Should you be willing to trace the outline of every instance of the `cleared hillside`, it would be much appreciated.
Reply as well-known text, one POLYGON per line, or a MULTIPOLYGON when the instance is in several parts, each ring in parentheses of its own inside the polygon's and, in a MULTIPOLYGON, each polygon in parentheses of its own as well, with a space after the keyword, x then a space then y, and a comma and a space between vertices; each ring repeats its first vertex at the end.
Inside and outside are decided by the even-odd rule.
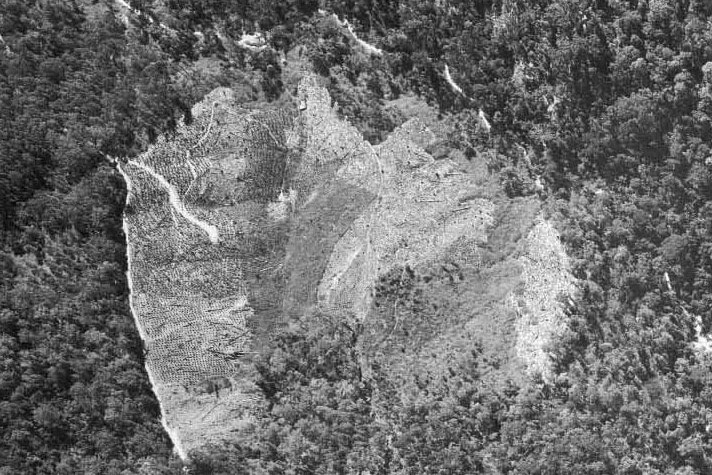
MULTIPOLYGON (((516 312, 511 304, 512 296, 537 294, 548 302, 537 311, 540 318, 561 319, 554 302, 558 288, 541 294, 541 282, 564 280, 565 265, 532 267, 519 259, 539 245, 542 224, 534 226, 539 204, 533 199, 507 200, 480 160, 469 161, 454 150, 435 159, 426 151, 444 142, 443 126, 428 119, 409 119, 378 146, 370 145, 350 124, 338 118, 328 93, 311 75, 300 82, 295 110, 256 111, 240 107, 228 89, 217 89, 193 108, 193 123, 180 127, 173 138, 162 138, 143 155, 118 165, 129 186, 125 219, 132 288, 132 308, 145 345, 147 368, 162 406, 164 423, 182 456, 203 445, 233 438, 262 408, 262 395, 255 385, 254 355, 270 345, 276 331, 316 310, 339 318, 347 325, 364 329, 359 344, 364 377, 401 380, 406 389, 421 374, 439 375, 455 360, 481 347, 494 380, 522 377, 525 365, 544 372, 547 363, 540 350, 516 350, 533 324, 525 311, 516 312), (531 273, 544 274, 545 281, 531 280, 531 273)), ((564 253, 557 238, 548 231, 547 252, 564 253)), ((375 411, 384 411, 389 403, 385 398, 375 411)), ((537 335, 549 331, 539 325, 537 335)))

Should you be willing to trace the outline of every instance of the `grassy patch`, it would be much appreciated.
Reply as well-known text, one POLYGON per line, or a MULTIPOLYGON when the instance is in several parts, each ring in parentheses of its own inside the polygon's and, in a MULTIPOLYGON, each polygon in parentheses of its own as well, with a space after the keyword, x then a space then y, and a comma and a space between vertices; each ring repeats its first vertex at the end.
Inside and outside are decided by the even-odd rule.
POLYGON ((447 369, 470 352, 481 352, 481 369, 488 381, 504 384, 507 379, 519 380, 523 373, 521 363, 516 356, 516 312, 506 301, 522 284, 522 268, 517 259, 523 249, 523 240, 533 225, 540 205, 532 199, 500 200, 495 213, 495 222, 488 230, 486 243, 463 239, 456 242, 437 259, 414 268, 398 267, 381 277, 377 285, 374 306, 364 325, 364 351, 371 364, 406 386, 420 387, 424 379, 430 381, 447 377, 447 369))
POLYGON ((371 361, 395 378, 411 381, 420 373, 441 376, 448 364, 473 351, 482 351, 483 371, 502 371, 513 378, 517 373, 517 364, 514 360, 514 312, 505 305, 506 298, 520 283, 521 268, 512 260, 508 259, 488 267, 481 267, 475 260, 445 259, 415 268, 397 268, 381 278, 377 287, 374 307, 365 324, 364 350, 371 361))
POLYGON ((541 205, 535 199, 527 198, 516 198, 510 200, 502 199, 498 201, 494 215, 494 224, 489 229, 487 242, 483 250, 483 265, 491 265, 501 261, 510 256, 523 251, 522 240, 534 225, 541 205))
POLYGON ((284 311, 290 315, 298 316, 307 308, 315 304, 317 288, 326 268, 334 246, 373 199, 373 195, 362 189, 344 182, 336 181, 319 190, 312 200, 298 212, 294 219, 290 233, 291 237, 286 252, 285 272, 287 276, 287 285, 284 296, 284 311))

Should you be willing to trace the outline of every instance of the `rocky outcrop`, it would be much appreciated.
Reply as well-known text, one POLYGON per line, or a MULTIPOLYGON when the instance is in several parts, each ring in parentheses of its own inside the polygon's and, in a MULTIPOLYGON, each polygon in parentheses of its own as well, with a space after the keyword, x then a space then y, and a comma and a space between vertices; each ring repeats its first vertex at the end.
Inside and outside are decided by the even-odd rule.
POLYGON ((552 377, 549 349, 565 332, 567 323, 564 310, 564 303, 575 295, 575 281, 570 272, 570 263, 558 233, 550 221, 540 219, 527 236, 524 255, 520 259, 522 269, 523 285, 521 291, 515 295, 510 296, 518 314, 517 325, 517 352, 526 365, 528 372, 532 375, 540 375, 546 381, 550 381, 552 377))

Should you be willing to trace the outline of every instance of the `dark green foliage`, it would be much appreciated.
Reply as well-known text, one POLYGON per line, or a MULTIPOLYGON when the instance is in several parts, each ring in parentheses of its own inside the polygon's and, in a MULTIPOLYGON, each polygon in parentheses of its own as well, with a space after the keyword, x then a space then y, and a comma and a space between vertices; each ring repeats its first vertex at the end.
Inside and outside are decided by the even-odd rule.
POLYGON ((276 335, 274 346, 257 358, 258 384, 264 394, 266 407, 251 430, 243 432, 233 445, 210 448, 192 455, 195 473, 217 474, 240 473, 292 473, 305 474, 358 473, 366 470, 375 474, 402 473, 475 473, 482 470, 484 457, 482 449, 489 436, 496 436, 500 426, 500 413, 506 406, 509 392, 496 393, 479 382, 478 353, 474 352, 451 369, 448 381, 422 387, 422 392, 405 396, 391 381, 377 377, 373 379, 364 376, 358 345, 363 335, 361 326, 344 323, 351 320, 347 315, 333 316, 310 314, 294 325, 276 335))
POLYGON ((236 441, 237 446, 217 448, 217 455, 207 453, 195 454, 195 464, 201 473, 283 473, 288 470, 299 474, 344 473, 355 464, 369 463, 361 455, 369 450, 373 421, 370 411, 371 387, 362 377, 356 346, 360 330, 323 315, 311 314, 292 327, 281 331, 275 338, 274 345, 257 359, 256 365, 259 375, 257 382, 266 399, 266 407, 253 428, 236 441))
POLYGON ((49 2, 8 3, 2 29, 5 51, 0 54, 0 99, 3 103, 0 150, 1 245, 3 276, 0 282, 0 465, 2 473, 118 473, 124 470, 137 471, 155 467, 151 473, 168 473, 179 468, 172 457, 170 443, 160 424, 160 412, 143 369, 141 344, 127 305, 124 238, 120 219, 125 196, 124 185, 103 154, 130 154, 140 150, 142 137, 149 141, 156 133, 172 127, 184 106, 170 83, 170 67, 164 53, 153 44, 140 45, 108 11, 88 16, 80 2, 49 2))

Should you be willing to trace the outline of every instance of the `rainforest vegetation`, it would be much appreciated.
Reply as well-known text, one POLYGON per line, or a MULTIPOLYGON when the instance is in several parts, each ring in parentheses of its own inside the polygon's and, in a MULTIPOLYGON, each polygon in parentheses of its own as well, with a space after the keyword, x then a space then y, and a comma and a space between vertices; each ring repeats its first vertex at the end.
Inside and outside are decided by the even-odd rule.
POLYGON ((193 454, 191 473, 357 473, 712 474, 712 357, 695 349, 698 322, 704 334, 712 325, 712 4, 706 0, 282 0, 130 0, 131 10, 108 0, 0 0, 0 470, 0 474, 169 474, 182 469, 160 424, 160 412, 143 368, 141 342, 129 311, 125 245, 121 219, 127 189, 107 158, 134 156, 183 120, 190 121, 190 106, 216 86, 232 86, 249 107, 275 107, 294 84, 284 73, 280 54, 296 54, 325 80, 340 110, 372 143, 380 142, 402 119, 385 102, 410 94, 420 96, 454 126, 448 145, 475 160, 484 157, 509 197, 537 195, 571 255, 580 293, 567 307, 570 329, 552 350, 556 376, 550 381, 507 382, 494 388, 481 383, 479 354, 475 353, 439 387, 405 403, 391 383, 363 377, 358 358, 359 328, 348 328, 326 314, 280 332, 276 346, 258 357, 259 381, 268 406, 251 438, 193 454), (349 20, 358 37, 382 49, 382 55, 365 55, 338 22, 324 12, 349 20), (269 47, 258 52, 239 48, 241 33, 263 32, 269 47), (386 417, 370 411, 376 397, 393 408, 386 417), (443 73, 446 65, 462 92, 454 91, 443 73), (479 111, 488 118, 491 130, 483 131, 479 111))

